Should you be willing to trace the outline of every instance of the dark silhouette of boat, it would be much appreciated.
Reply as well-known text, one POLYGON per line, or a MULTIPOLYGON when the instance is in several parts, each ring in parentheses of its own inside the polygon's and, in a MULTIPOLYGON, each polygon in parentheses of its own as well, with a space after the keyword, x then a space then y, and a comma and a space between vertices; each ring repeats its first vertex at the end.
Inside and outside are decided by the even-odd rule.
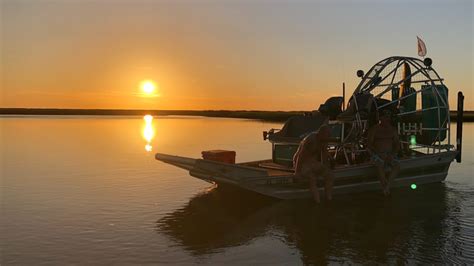
POLYGON ((311 198, 311 194, 307 185, 294 182, 292 159, 301 139, 311 132, 316 131, 324 122, 331 127, 334 142, 329 145, 330 153, 336 163, 332 169, 335 176, 333 194, 344 194, 358 192, 380 190, 380 183, 376 175, 376 167, 370 162, 367 147, 367 130, 378 121, 379 114, 385 110, 390 110, 394 126, 396 126, 402 144, 400 155, 400 174, 391 182, 391 187, 413 187, 417 185, 444 181, 447 176, 450 165, 453 160, 461 161, 463 97, 461 92, 458 96, 458 123, 456 147, 450 142, 451 128, 449 111, 448 90, 442 79, 434 69, 430 57, 423 60, 409 57, 393 56, 376 63, 365 75, 360 69, 356 74, 362 79, 345 106, 345 96, 330 98, 315 111, 304 115, 290 118, 281 130, 273 129, 263 133, 264 139, 272 142, 272 159, 234 164, 212 160, 196 159, 157 153, 155 159, 188 170, 191 176, 213 183, 241 188, 275 198, 284 199, 311 198))

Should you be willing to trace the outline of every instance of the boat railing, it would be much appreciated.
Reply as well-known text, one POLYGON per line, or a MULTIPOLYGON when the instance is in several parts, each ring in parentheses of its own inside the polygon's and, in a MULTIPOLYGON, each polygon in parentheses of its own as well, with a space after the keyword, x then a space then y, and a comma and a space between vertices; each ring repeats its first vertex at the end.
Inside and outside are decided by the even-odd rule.
POLYGON ((436 71, 432 66, 432 61, 429 57, 422 60, 416 58, 395 56, 383 60, 374 65, 366 74, 361 76, 362 80, 354 93, 369 93, 373 94, 375 98, 388 100, 387 102, 377 106, 377 111, 392 107, 399 108, 400 113, 396 114, 399 119, 405 122, 417 120, 424 123, 417 127, 406 134, 424 135, 429 135, 423 137, 424 147, 429 147, 429 152, 442 152, 445 150, 451 151, 450 122, 448 96, 448 90, 444 83, 444 79, 440 77, 436 71), (423 117, 410 117, 410 115, 418 115, 419 113, 423 117), (404 110, 405 104, 408 110, 404 110))

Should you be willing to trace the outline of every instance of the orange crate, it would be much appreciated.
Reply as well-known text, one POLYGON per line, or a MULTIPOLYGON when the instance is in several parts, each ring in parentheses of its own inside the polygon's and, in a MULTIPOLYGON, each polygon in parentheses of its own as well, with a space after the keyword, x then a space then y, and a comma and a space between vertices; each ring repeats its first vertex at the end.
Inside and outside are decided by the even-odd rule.
POLYGON ((209 160, 222 162, 226 163, 235 164, 236 151, 220 150, 209 150, 207 151, 202 151, 202 158, 206 160, 209 160))

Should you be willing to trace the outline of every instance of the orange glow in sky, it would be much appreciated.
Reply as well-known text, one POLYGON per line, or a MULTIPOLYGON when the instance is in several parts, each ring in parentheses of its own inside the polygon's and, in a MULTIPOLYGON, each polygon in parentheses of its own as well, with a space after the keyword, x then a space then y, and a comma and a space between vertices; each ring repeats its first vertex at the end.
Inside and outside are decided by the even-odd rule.
MULTIPOLYGON (((449 90, 450 105, 454 110, 457 90, 463 91, 467 99, 474 98, 472 7, 472 1, 434 1, 428 5, 422 0, 390 2, 380 1, 276 1, 137 1, 67 1, 30 1, 2 0, 0 4, 0 107, 121 109, 248 110, 314 110, 329 97, 341 95, 343 81, 346 85, 346 96, 352 93, 360 80, 354 75, 359 68, 367 72, 376 62, 394 55, 417 57, 416 35, 422 37, 426 44, 429 57, 433 59, 433 67, 443 78, 449 90)), ((474 109, 474 101, 466 101, 465 110, 474 109)))

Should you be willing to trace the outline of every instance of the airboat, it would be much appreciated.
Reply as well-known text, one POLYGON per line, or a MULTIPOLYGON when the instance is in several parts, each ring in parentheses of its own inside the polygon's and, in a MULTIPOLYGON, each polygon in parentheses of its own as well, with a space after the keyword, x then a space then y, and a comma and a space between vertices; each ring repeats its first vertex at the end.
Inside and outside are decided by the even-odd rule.
POLYGON ((272 147, 271 159, 250 162, 236 163, 228 155, 233 151, 209 151, 203 154, 215 154, 197 159, 158 153, 154 156, 157 160, 187 170, 191 176, 225 187, 232 186, 280 199, 291 199, 310 198, 311 194, 307 185, 295 182, 292 159, 301 140, 308 134, 316 130, 324 123, 330 125, 333 142, 329 145, 330 155, 336 163, 333 165, 334 181, 333 194, 344 194, 368 191, 381 191, 381 186, 376 174, 376 168, 370 160, 367 148, 367 133, 369 128, 376 123, 381 112, 388 109, 392 115, 392 122, 397 130, 401 141, 400 157, 400 172, 391 184, 391 188, 402 187, 409 188, 417 185, 440 182, 446 179, 451 162, 461 162, 463 106, 464 96, 459 91, 457 114, 456 146, 451 143, 451 126, 448 96, 448 89, 441 78, 432 66, 431 58, 420 59, 400 56, 392 56, 377 63, 366 73, 359 69, 356 74, 361 80, 345 107, 345 89, 342 96, 330 98, 315 111, 288 119, 281 129, 273 129, 263 132, 263 139, 270 142, 272 147))

